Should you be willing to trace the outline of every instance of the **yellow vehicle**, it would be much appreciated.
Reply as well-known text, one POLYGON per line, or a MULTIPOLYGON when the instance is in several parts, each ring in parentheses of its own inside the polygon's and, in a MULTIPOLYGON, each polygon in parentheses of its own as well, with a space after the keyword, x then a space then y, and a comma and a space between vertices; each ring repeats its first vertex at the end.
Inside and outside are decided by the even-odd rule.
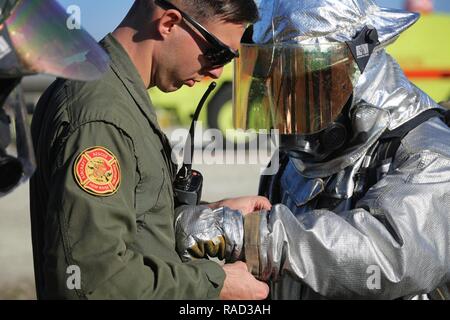
POLYGON ((450 15, 441 13, 431 13, 429 14, 423 14, 417 23, 408 30, 404 32, 400 38, 392 45, 388 48, 388 52, 396 58, 408 78, 415 84, 438 102, 450 100, 450 42, 448 33, 450 29, 450 15))

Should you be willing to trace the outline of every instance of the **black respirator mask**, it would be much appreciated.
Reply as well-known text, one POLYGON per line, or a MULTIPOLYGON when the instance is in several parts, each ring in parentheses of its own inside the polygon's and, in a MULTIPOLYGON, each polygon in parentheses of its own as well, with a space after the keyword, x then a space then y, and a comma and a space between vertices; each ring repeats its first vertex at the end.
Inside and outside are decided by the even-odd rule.
POLYGON ((348 115, 348 112, 352 104, 352 96, 351 96, 341 112, 334 121, 323 129, 317 132, 308 134, 280 134, 280 151, 288 152, 291 157, 298 158, 306 162, 322 162, 339 150, 347 143, 349 138, 353 135, 350 119, 348 115))

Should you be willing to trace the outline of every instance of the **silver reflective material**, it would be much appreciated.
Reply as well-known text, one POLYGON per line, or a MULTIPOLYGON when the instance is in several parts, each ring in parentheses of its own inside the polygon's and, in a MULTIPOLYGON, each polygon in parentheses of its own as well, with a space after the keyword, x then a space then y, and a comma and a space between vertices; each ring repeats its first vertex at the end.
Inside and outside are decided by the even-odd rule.
POLYGON ((20 86, 15 88, 8 98, 3 106, 0 106, 0 198, 15 190, 15 188, 29 179, 34 172, 36 165, 36 161, 34 155, 30 130, 27 119, 27 111, 24 96, 24 92, 20 86), (11 143, 10 127, 10 122, 3 117, 7 116, 13 120, 15 137, 13 143, 11 143))
POLYGON ((261 0, 259 5, 260 19, 255 25, 253 40, 258 44, 287 42, 308 43, 344 42, 352 39, 358 31, 366 25, 373 25, 377 30, 382 44, 390 43, 400 33, 415 23, 418 18, 419 14, 388 8, 381 8, 371 0, 345 0, 341 1, 329 0, 290 1, 280 0, 261 0))
POLYGON ((335 212, 324 210, 313 210, 297 218, 285 205, 276 205, 267 216, 267 229, 261 231, 261 254, 260 261, 263 265, 261 279, 270 279, 277 285, 274 294, 283 299, 291 299, 296 296, 295 285, 299 289, 301 281, 319 295, 313 297, 390 299, 427 293, 450 280, 450 253, 449 234, 450 220, 448 210, 450 206, 450 145, 446 137, 450 136, 450 129, 438 119, 433 119, 414 129, 405 139, 397 154, 393 172, 380 181, 350 210, 335 212), (379 283, 373 279, 374 274, 379 275, 379 283))
POLYGON ((205 205, 199 206, 181 206, 176 209, 175 213, 177 217, 175 222, 176 238, 176 249, 183 261, 190 261, 198 257, 194 257, 191 253, 191 249, 197 246, 202 246, 207 243, 218 247, 223 238, 225 246, 225 260, 231 262, 236 261, 241 257, 242 253, 244 237, 243 230, 243 215, 238 211, 225 207, 221 207, 214 210, 205 205))

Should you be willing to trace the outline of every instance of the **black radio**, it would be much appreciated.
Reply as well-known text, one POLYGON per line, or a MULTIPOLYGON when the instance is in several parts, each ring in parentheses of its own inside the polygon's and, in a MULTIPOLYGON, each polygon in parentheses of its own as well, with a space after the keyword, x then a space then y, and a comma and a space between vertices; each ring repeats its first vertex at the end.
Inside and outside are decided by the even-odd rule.
POLYGON ((173 186, 175 201, 175 206, 177 207, 181 205, 198 205, 201 199, 203 183, 203 177, 200 172, 192 169, 192 164, 194 148, 194 143, 195 125, 198 119, 201 110, 210 93, 215 89, 217 83, 212 82, 200 101, 194 114, 187 139, 185 144, 183 165, 177 174, 173 186), (190 148, 190 153, 186 151, 190 148))

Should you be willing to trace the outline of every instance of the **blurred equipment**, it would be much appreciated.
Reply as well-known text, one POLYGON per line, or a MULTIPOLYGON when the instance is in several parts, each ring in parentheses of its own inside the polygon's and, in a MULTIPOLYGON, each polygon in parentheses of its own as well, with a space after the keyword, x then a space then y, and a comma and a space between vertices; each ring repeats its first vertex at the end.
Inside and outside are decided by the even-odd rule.
POLYGON ((446 40, 450 29, 450 15, 447 13, 434 11, 428 14, 422 15, 418 22, 408 30, 392 45, 387 48, 388 53, 394 56, 404 71, 407 78, 437 101, 450 100, 450 41, 446 40))
POLYGON ((433 1, 431 0, 406 0, 405 6, 408 11, 414 12, 427 13, 431 13, 433 10, 433 1))
POLYGON ((27 110, 22 88, 18 86, 22 77, 39 73, 43 73, 59 77, 85 81, 98 79, 108 66, 109 58, 88 33, 81 29, 69 30, 66 23, 68 18, 64 9, 55 0, 43 0, 39 1, 25 0, 0 0, 0 197, 10 192, 19 184, 25 181, 33 174, 35 167, 35 161, 28 123, 26 118, 27 110))

